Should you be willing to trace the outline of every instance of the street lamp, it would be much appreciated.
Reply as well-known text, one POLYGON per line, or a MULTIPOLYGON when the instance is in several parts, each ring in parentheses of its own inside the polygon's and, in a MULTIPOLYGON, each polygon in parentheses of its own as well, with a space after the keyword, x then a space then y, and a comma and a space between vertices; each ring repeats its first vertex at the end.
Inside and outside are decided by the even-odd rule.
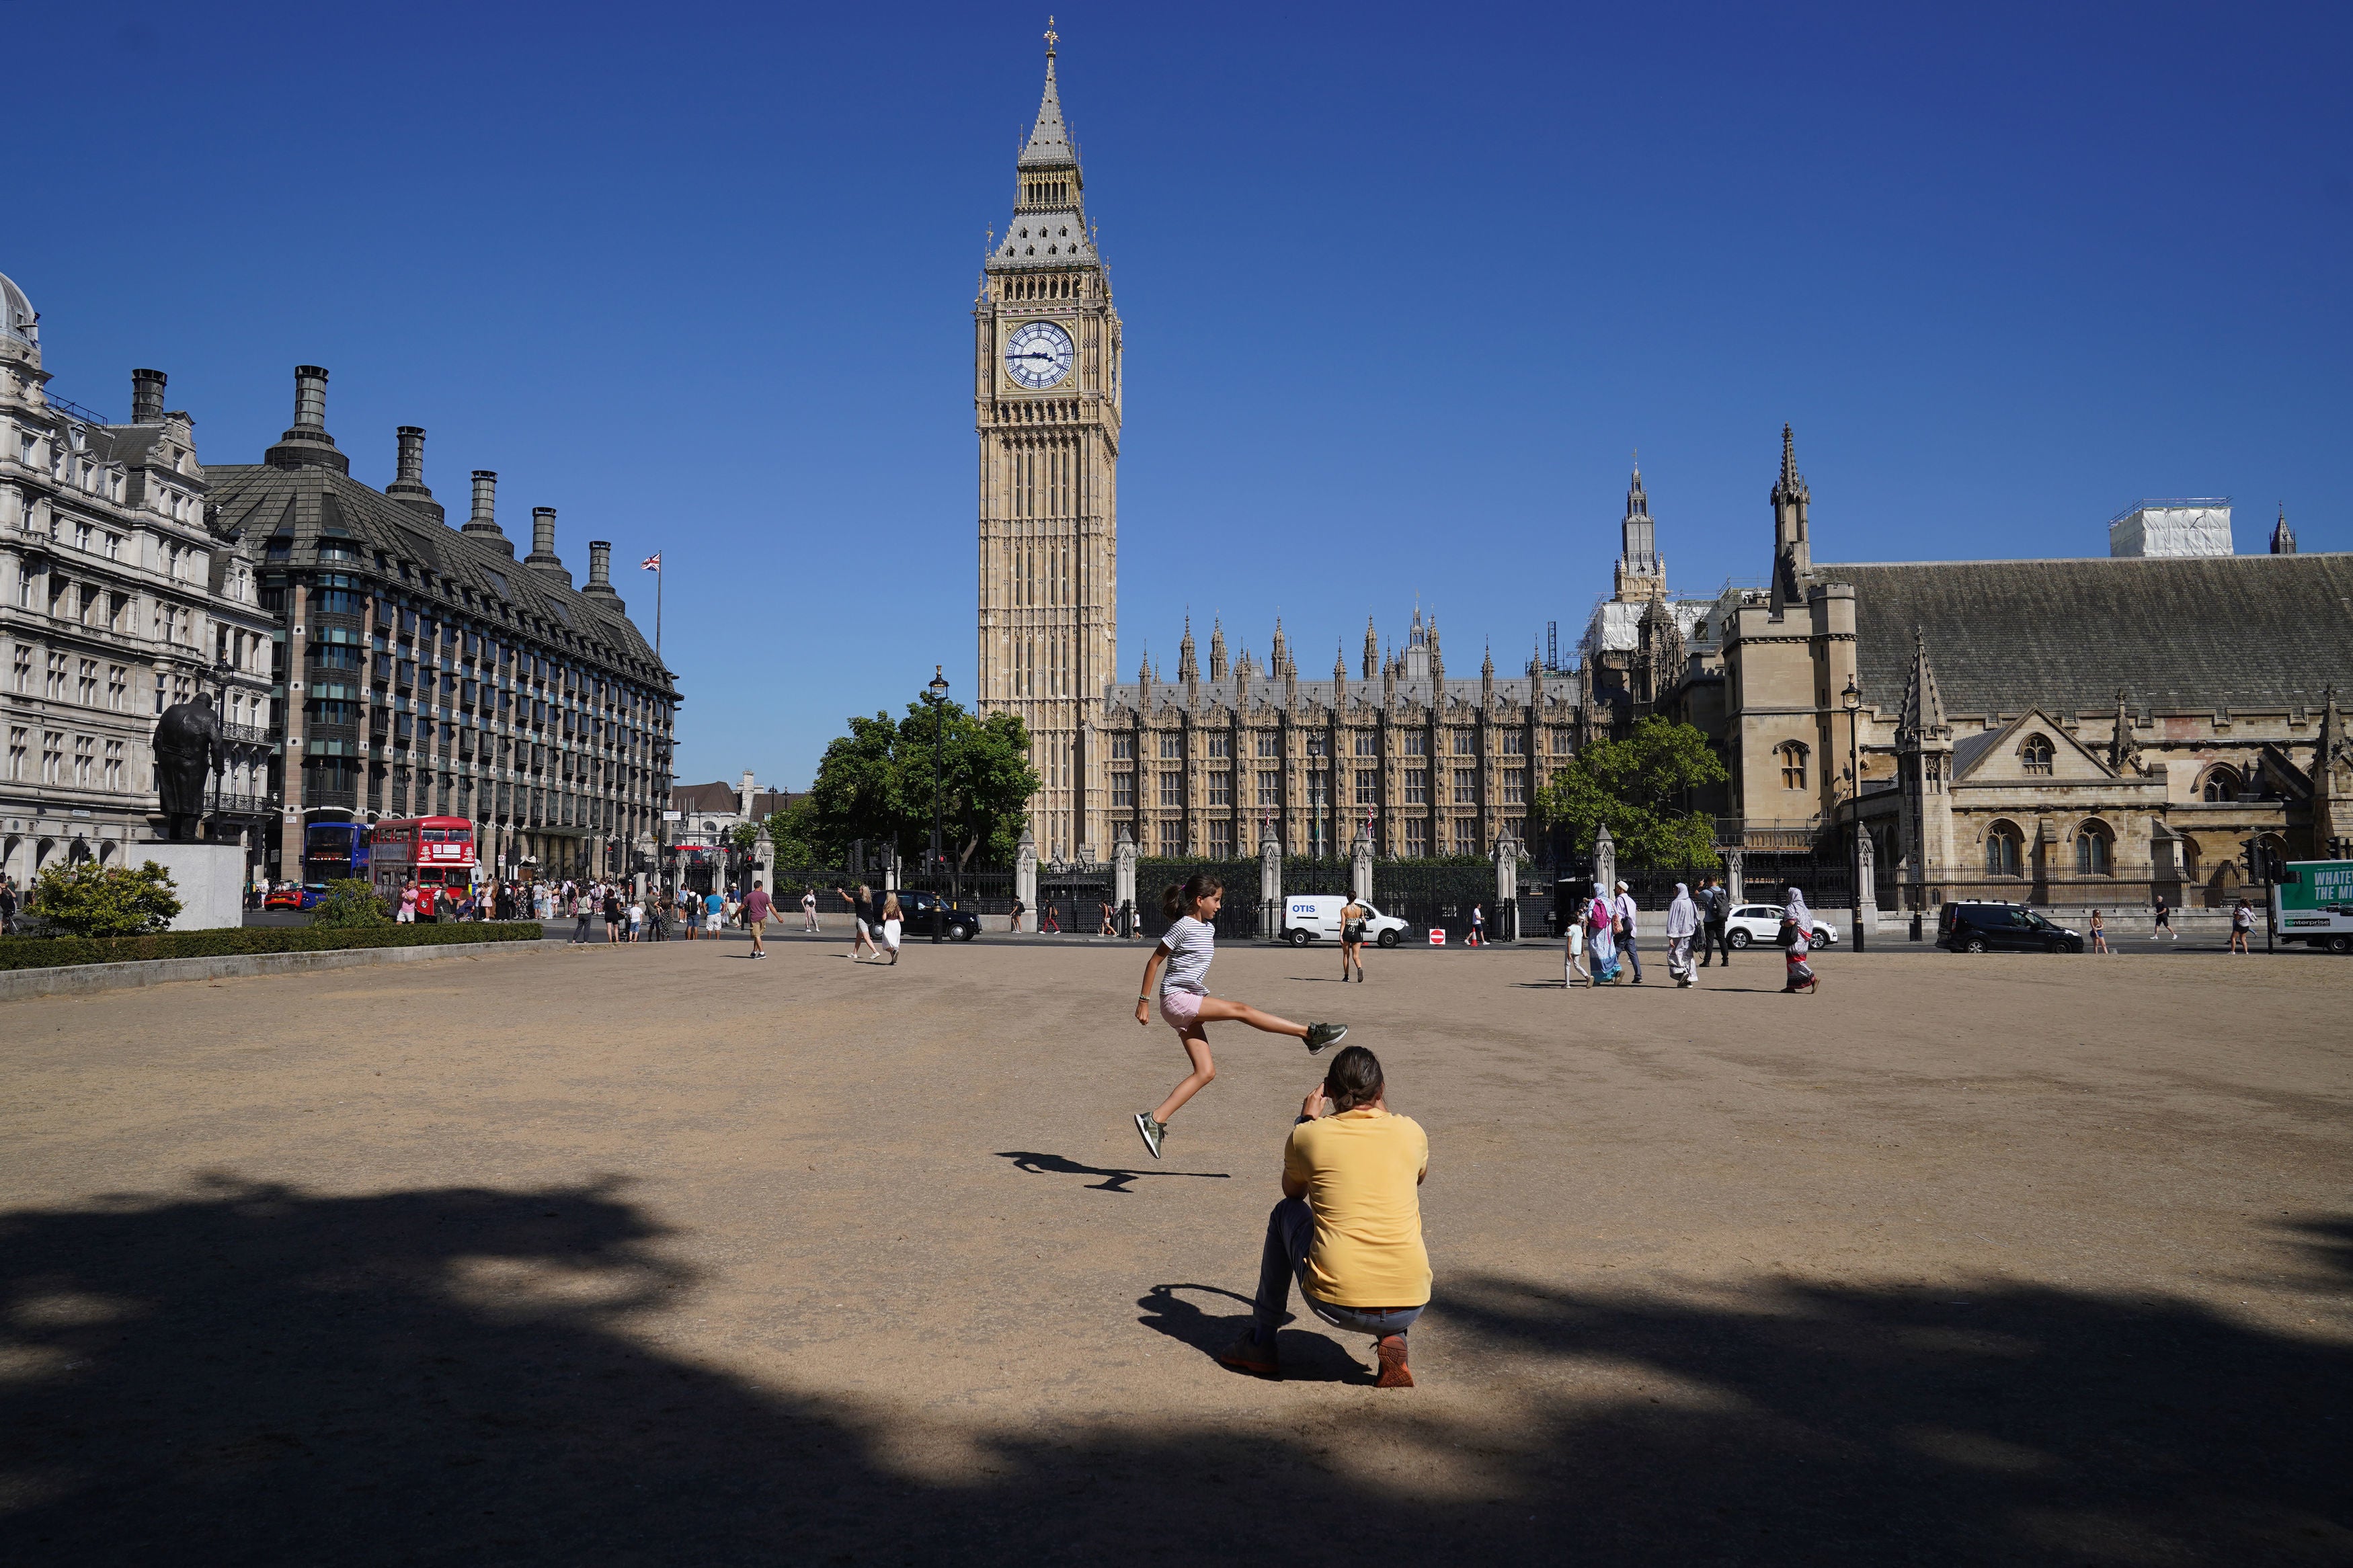
POLYGON ((935 878, 944 862, 943 846, 944 708, 950 684, 944 677, 944 667, 935 664, 935 677, 926 689, 935 714, 934 773, 934 810, 930 843, 930 866, 936 883, 932 890, 933 910, 931 942, 936 945, 944 942, 944 913, 935 878))
POLYGON ((1866 952, 1866 935, 1862 915, 1863 906, 1860 842, 1863 829, 1860 815, 1860 789, 1858 729, 1862 695, 1856 679, 1852 674, 1841 695, 1849 720, 1850 759, 1850 812, 1852 832, 1851 848, 1851 903, 1855 952, 1866 952))

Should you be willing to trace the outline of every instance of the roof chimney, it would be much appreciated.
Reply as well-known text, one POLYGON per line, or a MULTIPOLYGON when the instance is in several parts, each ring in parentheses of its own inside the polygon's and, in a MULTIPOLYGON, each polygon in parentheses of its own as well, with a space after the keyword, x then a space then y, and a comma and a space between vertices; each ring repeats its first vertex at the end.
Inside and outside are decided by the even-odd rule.
POLYGON ((552 507, 534 507, 533 510, 533 549, 525 559, 525 564, 563 576, 568 584, 571 579, 555 551, 555 509, 552 507))
POLYGON ((495 492, 498 475, 493 470, 473 470, 472 475, 472 511, 461 532, 480 538, 486 544, 495 544, 510 556, 513 555, 513 544, 503 534, 495 519, 495 492))
POLYGON ((272 466, 290 468, 309 466, 327 467, 347 474, 349 469, 348 458, 342 454, 322 424, 328 370, 315 366, 297 366, 294 426, 283 434, 280 444, 265 451, 265 461, 272 466))
POLYGON ((397 450, 396 479, 385 488, 386 496, 414 509, 438 523, 445 521, 444 509, 432 500, 432 492, 423 482, 423 449, 426 433, 422 427, 404 426, 396 427, 397 450))
POLYGON ((589 544, 590 557, 588 579, 581 590, 585 594, 615 600, 617 605, 618 596, 609 581, 611 542, 594 541, 589 544))
POLYGON ((132 373, 132 424, 160 424, 164 418, 164 390, 167 383, 166 373, 152 369, 134 369, 132 373))

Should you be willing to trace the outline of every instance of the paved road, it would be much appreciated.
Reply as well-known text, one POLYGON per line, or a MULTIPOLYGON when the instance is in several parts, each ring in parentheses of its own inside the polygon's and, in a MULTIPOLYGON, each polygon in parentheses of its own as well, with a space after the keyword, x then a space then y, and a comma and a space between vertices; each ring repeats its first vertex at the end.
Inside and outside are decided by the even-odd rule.
POLYGON ((1784 998, 1757 964, 1710 973, 1703 988, 1564 993, 1547 952, 1374 954, 1366 985, 1330 980, 1331 953, 1240 947, 1217 959, 1217 989, 1300 1016, 1339 1016, 1388 1063, 1396 1108, 1424 1121, 1435 1152, 1423 1200, 1440 1295, 1415 1339, 1419 1389, 1370 1389, 1361 1341, 1294 1324, 1279 1384, 1228 1374, 1210 1357, 1240 1324, 1290 1117, 1317 1069, 1294 1043, 1217 1026, 1219 1075, 1151 1161, 1127 1124, 1183 1068, 1168 1031, 1131 1021, 1137 946, 913 947, 895 969, 849 963, 838 944, 783 941, 759 963, 741 941, 565 949, 0 1005, 0 1558, 21 1563, 2320 1563, 2353 1556, 2353 1089, 2343 971, 2189 954, 2161 964, 1895 952, 1825 959, 1820 994, 1784 998))

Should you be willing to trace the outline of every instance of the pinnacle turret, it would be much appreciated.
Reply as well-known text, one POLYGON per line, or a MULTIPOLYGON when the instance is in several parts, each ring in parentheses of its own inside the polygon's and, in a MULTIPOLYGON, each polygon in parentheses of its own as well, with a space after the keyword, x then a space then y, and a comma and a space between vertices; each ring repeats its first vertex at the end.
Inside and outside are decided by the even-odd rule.
POLYGON ((1229 672, 1225 642, 1222 634, 1221 620, 1213 619, 1213 630, 1210 646, 1209 679, 1214 682, 1227 679, 1229 672))
POLYGON ((2297 553, 2297 544, 2294 534, 2284 518, 2284 502, 2280 508, 2277 521, 2270 540, 2270 553, 2276 555, 2297 553))

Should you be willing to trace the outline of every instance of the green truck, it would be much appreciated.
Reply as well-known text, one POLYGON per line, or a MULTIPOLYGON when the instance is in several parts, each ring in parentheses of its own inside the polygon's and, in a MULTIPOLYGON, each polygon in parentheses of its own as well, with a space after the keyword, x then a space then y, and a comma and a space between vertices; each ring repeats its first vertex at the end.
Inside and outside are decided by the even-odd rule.
POLYGON ((2280 941, 2309 943, 2337 954, 2353 953, 2353 860, 2289 862, 2273 890, 2273 921, 2280 941))

